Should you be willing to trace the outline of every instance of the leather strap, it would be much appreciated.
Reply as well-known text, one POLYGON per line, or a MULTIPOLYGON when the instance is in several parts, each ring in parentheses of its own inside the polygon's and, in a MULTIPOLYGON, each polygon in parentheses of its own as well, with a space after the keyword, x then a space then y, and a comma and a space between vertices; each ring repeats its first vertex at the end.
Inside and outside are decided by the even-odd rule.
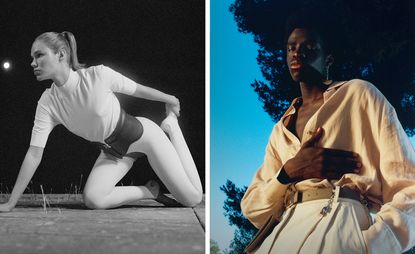
MULTIPOLYGON (((286 201, 286 207, 288 207, 295 204, 321 199, 328 199, 332 197, 335 193, 335 189, 329 188, 323 188, 319 189, 312 189, 304 191, 300 191, 296 192, 292 195, 292 197, 287 200, 286 201)), ((349 188, 343 187, 341 187, 339 192, 338 195, 339 198, 346 198, 358 201, 360 202, 362 199, 359 191, 353 190, 349 188)))

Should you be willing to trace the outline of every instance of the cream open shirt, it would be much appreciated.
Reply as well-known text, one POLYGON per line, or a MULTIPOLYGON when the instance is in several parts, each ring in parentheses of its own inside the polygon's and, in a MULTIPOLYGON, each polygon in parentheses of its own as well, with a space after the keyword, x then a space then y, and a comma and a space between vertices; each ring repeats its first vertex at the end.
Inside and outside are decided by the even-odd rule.
MULTIPOLYGON (((284 211, 284 197, 290 186, 281 184, 276 178, 281 167, 298 152, 303 142, 309 139, 313 133, 319 127, 323 127, 325 131, 317 146, 353 151, 361 155, 363 166, 360 174, 346 174, 334 184, 358 189, 374 203, 381 205, 381 209, 377 212, 375 223, 363 233, 369 249, 373 253, 400 253, 407 250, 415 245, 415 152, 397 117, 395 110, 381 93, 371 84, 362 80, 355 79, 350 81, 338 83, 328 88, 324 94, 324 102, 320 109, 311 117, 305 127, 302 142, 282 124, 284 118, 295 113, 293 103, 279 122, 274 126, 267 146, 263 165, 259 168, 242 200, 241 207, 246 217, 258 228, 262 226, 271 213, 280 214, 284 211)), ((295 184, 295 189, 300 190, 332 186, 329 181, 318 179, 308 179, 295 184)))

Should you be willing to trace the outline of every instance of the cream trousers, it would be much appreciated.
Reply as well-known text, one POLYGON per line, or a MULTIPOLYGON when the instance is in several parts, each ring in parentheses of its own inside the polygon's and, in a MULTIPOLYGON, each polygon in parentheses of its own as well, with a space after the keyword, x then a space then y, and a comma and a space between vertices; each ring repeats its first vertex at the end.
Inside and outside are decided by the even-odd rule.
POLYGON ((361 230, 366 230, 371 224, 371 218, 367 208, 363 206, 360 202, 354 200, 340 198, 331 204, 331 211, 324 216, 320 213, 324 207, 328 204, 329 199, 322 199, 301 203, 291 207, 285 211, 280 222, 262 244, 256 253, 260 254, 265 253, 282 253, 287 254, 294 253, 315 254, 325 253, 323 254, 367 253, 366 244, 361 230))

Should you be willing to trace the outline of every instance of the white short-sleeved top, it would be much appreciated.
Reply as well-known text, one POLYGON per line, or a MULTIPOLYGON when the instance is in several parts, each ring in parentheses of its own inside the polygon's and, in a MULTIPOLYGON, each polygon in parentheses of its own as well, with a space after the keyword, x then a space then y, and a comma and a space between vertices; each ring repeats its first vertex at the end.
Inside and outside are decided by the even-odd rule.
POLYGON ((110 135, 115 128, 120 114, 120 104, 114 93, 115 92, 131 95, 135 92, 137 86, 135 82, 108 67, 100 65, 74 71, 70 70, 68 81, 62 86, 58 87, 53 83, 50 88, 46 89, 38 102, 30 144, 39 147, 45 147, 49 134, 56 125, 62 124, 71 132, 89 141, 102 142, 110 135))

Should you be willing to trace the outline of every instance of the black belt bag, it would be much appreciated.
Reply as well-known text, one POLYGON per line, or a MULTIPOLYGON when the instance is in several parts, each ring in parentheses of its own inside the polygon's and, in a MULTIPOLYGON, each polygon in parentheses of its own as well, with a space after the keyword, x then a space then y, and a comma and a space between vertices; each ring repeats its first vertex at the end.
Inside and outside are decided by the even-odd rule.
POLYGON ((117 123, 116 127, 113 132, 109 137, 104 140, 104 144, 97 142, 93 142, 98 144, 99 148, 103 150, 103 151, 121 159, 125 156, 131 144, 136 141, 142 136, 143 132, 143 127, 139 120, 132 116, 128 114, 121 108, 119 119, 117 123))

